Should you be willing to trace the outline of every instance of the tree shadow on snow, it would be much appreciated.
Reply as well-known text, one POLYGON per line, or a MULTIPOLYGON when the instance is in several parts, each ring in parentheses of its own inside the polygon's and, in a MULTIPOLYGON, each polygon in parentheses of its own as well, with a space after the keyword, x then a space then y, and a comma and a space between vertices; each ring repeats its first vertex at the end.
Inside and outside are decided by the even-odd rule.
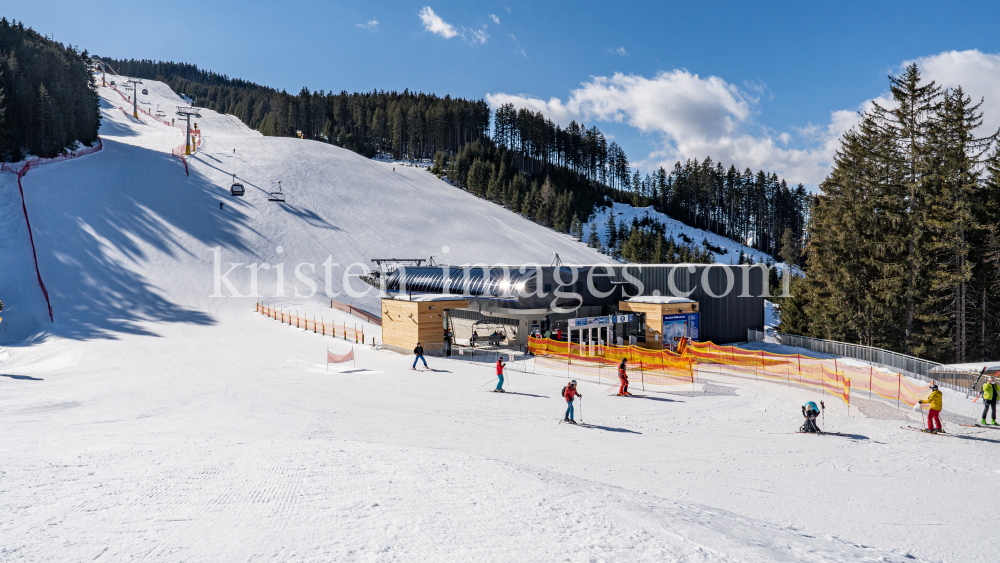
MULTIPOLYGON (((306 222, 312 227, 338 231, 342 230, 310 209, 301 209, 287 202, 275 202, 290 213, 306 222)), ((231 176, 235 173, 230 170, 226 170, 204 160, 204 157, 210 158, 222 165, 223 163, 214 157, 207 154, 197 154, 191 159, 197 159, 200 163, 227 175, 231 176)), ((272 192, 254 184, 254 183, 237 175, 235 179, 246 187, 255 189, 263 196, 267 196, 272 192)), ((294 195, 286 193, 286 197, 290 199, 294 195)), ((229 187, 224 187, 227 192, 229 187)), ((272 189, 277 191, 277 186, 272 189)))
POLYGON ((30 376, 23 375, 1 374, 0 373, 0 377, 5 377, 17 380, 41 381, 45 380, 42 378, 38 378, 30 376))
POLYGON ((72 339, 111 338, 117 333, 154 335, 142 322, 212 325, 214 321, 209 314, 166 299, 161 288, 153 284, 142 272, 151 259, 150 247, 170 257, 189 256, 204 263, 203 286, 194 292, 208 297, 212 290, 212 253, 197 256, 190 250, 193 240, 210 248, 221 246, 225 255, 234 253, 255 254, 243 241, 240 230, 256 232, 245 213, 234 207, 220 212, 213 183, 192 169, 190 177, 185 177, 183 163, 167 154, 106 139, 102 151, 84 158, 48 165, 29 172, 24 178, 26 204, 31 221, 40 270, 48 288, 56 323, 52 331, 72 339))

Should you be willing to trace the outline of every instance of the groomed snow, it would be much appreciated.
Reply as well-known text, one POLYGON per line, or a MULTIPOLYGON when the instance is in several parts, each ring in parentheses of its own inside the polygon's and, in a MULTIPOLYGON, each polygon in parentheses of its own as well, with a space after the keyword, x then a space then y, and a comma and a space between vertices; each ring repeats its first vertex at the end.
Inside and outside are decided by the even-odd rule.
MULTIPOLYGON (((829 396, 707 368, 693 385, 657 388, 632 378, 633 399, 607 395, 613 381, 581 378, 577 416, 592 427, 560 425, 567 374, 515 360, 508 367, 507 394, 493 393, 492 364, 429 357, 433 371, 409 371, 412 358, 303 331, 254 313, 255 298, 213 298, 213 248, 222 246, 223 262, 285 263, 285 297, 275 297, 274 269, 259 271, 259 293, 273 306, 350 324, 362 322, 327 307, 321 263, 330 255, 338 277, 346 264, 386 255, 437 256, 448 245, 450 262, 545 262, 556 251, 568 262, 591 263, 601 258, 575 242, 445 185, 423 170, 375 162, 321 143, 254 136, 229 117, 203 112, 204 150, 191 160, 191 177, 167 151, 181 141, 176 129, 135 123, 117 110, 117 94, 103 89, 105 150, 88 158, 39 168, 24 178, 42 273, 53 297, 56 324, 45 321, 12 175, 0 175, 0 296, 8 305, 0 330, 0 559, 7 561, 498 561, 503 562, 934 561, 987 563, 998 554, 990 539, 999 522, 989 504, 997 476, 997 431, 948 425, 958 437, 930 436, 903 428, 920 415, 872 399, 872 419, 829 396), (842 436, 799 435, 799 404, 825 399, 824 429, 845 432, 842 436), (294 297, 309 288, 292 271, 299 261, 317 262, 315 297, 294 297), (281 179, 289 204, 267 203, 261 193, 281 179), (249 195, 232 199, 226 190, 232 170, 244 180, 249 195), (325 366, 326 349, 341 355, 354 347, 357 363, 325 366)), ((147 81, 154 104, 178 101, 162 84, 147 81)), ((236 286, 249 290, 246 271, 236 286)), ((962 398, 948 394, 945 409, 962 398)), ((355 302, 371 308, 373 296, 355 302)))

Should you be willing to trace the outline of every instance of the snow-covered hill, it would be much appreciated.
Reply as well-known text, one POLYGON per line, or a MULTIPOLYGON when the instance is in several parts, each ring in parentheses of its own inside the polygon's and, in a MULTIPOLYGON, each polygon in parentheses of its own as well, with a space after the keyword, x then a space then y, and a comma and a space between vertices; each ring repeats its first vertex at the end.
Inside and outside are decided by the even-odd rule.
POLYGON ((711 251, 716 263, 723 264, 737 264, 741 250, 747 256, 751 257, 755 263, 774 262, 773 258, 766 253, 717 234, 687 225, 660 212, 651 207, 637 208, 623 203, 614 203, 612 207, 600 208, 584 228, 585 237, 589 234, 591 224, 597 224, 597 232, 603 245, 607 244, 606 224, 609 212, 614 214, 616 224, 623 221, 628 228, 634 219, 642 220, 645 216, 658 221, 666 227, 665 236, 673 239, 678 245, 686 243, 683 237, 687 237, 697 248, 704 249, 702 241, 707 240, 709 244, 716 248, 723 249, 722 253, 711 251))
MULTIPOLYGON (((927 435, 899 427, 919 424, 918 415, 860 396, 850 410, 831 396, 707 367, 690 386, 659 387, 633 380, 634 398, 609 395, 609 380, 579 377, 583 397, 576 412, 590 427, 559 425, 566 404, 559 394, 568 374, 521 360, 508 365, 507 393, 492 393, 492 366, 431 357, 432 371, 409 371, 413 359, 285 326, 254 313, 255 297, 213 297, 214 248, 220 248, 222 273, 232 264, 269 263, 259 274, 257 293, 270 303, 345 322, 356 321, 326 307, 324 261, 340 279, 346 265, 392 254, 460 262, 547 260, 556 251, 569 263, 602 259, 579 244, 451 187, 419 169, 375 162, 321 143, 260 137, 230 117, 203 112, 204 148, 190 160, 191 177, 168 152, 182 140, 177 128, 135 121, 120 111, 118 94, 104 88, 103 152, 34 170, 23 179, 42 274, 52 295, 56 323, 49 323, 38 287, 13 175, 0 174, 0 296, 8 305, 0 330, 0 561, 367 561, 629 562, 836 561, 993 561, 990 534, 1000 522, 989 510, 976 513, 997 479, 994 430, 960 427, 957 418, 944 418, 954 437, 927 435), (802 402, 827 399, 823 426, 842 436, 796 435, 802 402), (325 366, 326 350, 343 354, 354 348, 357 365, 325 366), (285 206, 265 201, 280 179, 289 201, 285 206), (249 190, 242 199, 227 195, 232 172, 249 190), (300 262, 317 266, 299 272, 319 288, 313 297, 294 271, 300 262), (284 264, 285 297, 276 296, 278 264, 284 264)), ((147 81, 152 107, 179 103, 163 85, 147 81)), ((229 278, 241 295, 250 291, 249 273, 240 265, 229 278)), ((968 415, 975 406, 949 394, 944 409, 968 415)))

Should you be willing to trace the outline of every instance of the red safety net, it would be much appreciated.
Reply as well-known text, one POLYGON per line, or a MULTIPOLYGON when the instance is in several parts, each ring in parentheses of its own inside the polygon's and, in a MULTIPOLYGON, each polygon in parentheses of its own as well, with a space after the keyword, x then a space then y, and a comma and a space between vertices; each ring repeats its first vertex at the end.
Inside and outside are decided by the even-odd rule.
POLYGON ((95 146, 82 148, 75 151, 64 153, 54 157, 44 158, 34 157, 18 163, 0 163, 0 170, 16 174, 20 194, 22 199, 22 208, 28 230, 30 243, 32 250, 37 279, 47 305, 50 321, 54 321, 53 312, 49 295, 47 289, 41 276, 37 258, 37 254, 23 191, 22 178, 32 169, 42 165, 60 162, 77 158, 95 153, 103 149, 103 142, 99 137, 95 146))

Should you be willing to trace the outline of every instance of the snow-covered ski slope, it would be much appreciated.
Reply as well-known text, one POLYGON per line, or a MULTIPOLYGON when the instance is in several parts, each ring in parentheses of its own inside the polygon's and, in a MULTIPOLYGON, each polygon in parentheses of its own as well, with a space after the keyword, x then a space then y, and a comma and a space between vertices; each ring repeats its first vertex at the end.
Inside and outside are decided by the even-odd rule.
MULTIPOLYGON (((507 388, 521 395, 492 393, 492 367, 430 357, 431 371, 409 371, 413 359, 355 344, 357 363, 325 368, 325 350, 346 354, 352 344, 296 329, 257 315, 251 298, 212 298, 212 248, 223 247, 223 262, 285 263, 286 297, 273 297, 275 269, 259 271, 259 293, 275 304, 353 323, 325 306, 320 262, 365 261, 386 251, 425 256, 449 245, 450 262, 545 260, 555 250, 568 262, 598 260, 579 245, 448 186, 420 170, 392 168, 319 143, 256 137, 230 118, 203 112, 204 150, 191 159, 191 177, 169 152, 182 138, 174 128, 136 123, 118 110, 117 94, 105 90, 104 150, 94 156, 35 169, 23 179, 42 272, 52 296, 56 323, 48 323, 37 286, 13 176, 0 174, 0 296, 6 303, 0 361, 0 561, 498 561, 502 562, 905 561, 985 562, 998 554, 989 537, 1000 523, 988 504, 997 476, 998 431, 945 424, 962 439, 926 435, 903 429, 919 415, 858 397, 850 412, 829 395, 823 427, 846 436, 795 435, 803 401, 825 399, 815 393, 707 368, 693 385, 656 388, 633 380, 631 399, 604 394, 612 382, 578 377, 583 397, 576 414, 593 427, 561 426, 565 375, 521 362, 508 367, 507 388), (294 264, 316 261, 319 296, 295 298, 294 264), (280 179, 289 198, 286 207, 267 202, 257 188, 268 190, 280 179), (225 190, 232 170, 248 185, 245 199, 230 198, 225 190)), ((177 103, 162 85, 146 82, 155 104, 177 103)), ((231 277, 246 292, 248 279, 231 277)), ((949 394, 945 410, 959 410, 949 394)))

